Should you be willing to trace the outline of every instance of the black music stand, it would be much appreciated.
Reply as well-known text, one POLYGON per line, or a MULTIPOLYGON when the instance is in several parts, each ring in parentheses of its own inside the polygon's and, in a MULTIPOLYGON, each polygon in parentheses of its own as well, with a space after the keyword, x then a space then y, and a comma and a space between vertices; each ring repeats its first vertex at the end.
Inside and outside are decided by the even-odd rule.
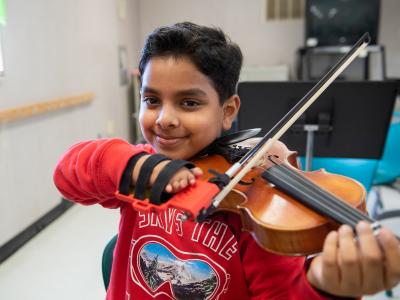
MULTIPOLYGON (((283 136, 281 140, 291 149, 306 157, 306 170, 310 169, 313 156, 323 157, 381 159, 388 128, 392 114, 397 90, 400 84, 395 81, 339 81, 333 83, 283 136)), ((290 110, 297 101, 309 91, 314 84, 313 82, 293 81, 295 82, 243 82, 239 83, 238 91, 242 104, 238 117, 238 129, 242 130, 262 126, 261 137, 280 119, 290 110)))

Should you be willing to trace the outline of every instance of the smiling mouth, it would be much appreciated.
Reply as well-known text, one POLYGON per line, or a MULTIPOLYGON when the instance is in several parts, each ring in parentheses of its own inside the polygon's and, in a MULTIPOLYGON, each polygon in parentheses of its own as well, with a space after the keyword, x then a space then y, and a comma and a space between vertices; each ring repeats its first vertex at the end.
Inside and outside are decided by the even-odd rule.
POLYGON ((157 135, 156 136, 156 141, 159 145, 164 146, 173 146, 180 143, 184 138, 185 137, 165 137, 157 135))

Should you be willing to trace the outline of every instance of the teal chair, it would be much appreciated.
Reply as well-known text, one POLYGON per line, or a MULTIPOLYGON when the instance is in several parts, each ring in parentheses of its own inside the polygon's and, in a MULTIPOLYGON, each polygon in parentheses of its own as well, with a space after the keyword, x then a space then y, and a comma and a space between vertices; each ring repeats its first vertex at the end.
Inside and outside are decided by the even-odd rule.
MULTIPOLYGON (((336 158, 314 157, 312 160, 312 170, 316 170, 323 169, 330 173, 338 174, 352 178, 356 180, 362 184, 365 188, 367 192, 370 190, 376 170, 378 164, 378 160, 374 159, 342 158, 336 158)), ((304 157, 300 157, 301 166, 305 166, 305 161, 304 157)))
POLYGON ((102 273, 104 285, 106 290, 108 289, 110 278, 112 266, 114 249, 117 241, 118 235, 115 235, 107 244, 103 251, 102 260, 102 273))
POLYGON ((373 180, 373 185, 392 184, 400 175, 400 111, 395 111, 392 117, 391 124, 389 128, 387 137, 382 158, 379 162, 375 176, 373 180))
MULTIPOLYGON (((332 173, 339 174, 353 178, 360 182, 368 192, 373 186, 380 185, 390 185, 396 181, 396 179, 400 177, 400 111, 394 111, 391 122, 387 135, 381 160, 369 159, 335 158, 330 158, 314 157, 312 161, 312 170, 316 170, 323 168, 332 173)), ((301 164, 305 165, 304 156, 301 159, 301 164)))
MULTIPOLYGON (((374 189, 375 194, 374 203, 371 204, 371 215, 375 218, 379 220, 396 217, 400 217, 400 209, 385 210, 383 202, 381 198, 380 187, 386 185, 396 189, 400 191, 400 187, 395 185, 396 181, 400 176, 400 111, 395 111, 392 118, 387 137, 382 158, 378 164, 376 173, 373 179, 374 189)), ((400 208, 400 201, 399 206, 400 208)))

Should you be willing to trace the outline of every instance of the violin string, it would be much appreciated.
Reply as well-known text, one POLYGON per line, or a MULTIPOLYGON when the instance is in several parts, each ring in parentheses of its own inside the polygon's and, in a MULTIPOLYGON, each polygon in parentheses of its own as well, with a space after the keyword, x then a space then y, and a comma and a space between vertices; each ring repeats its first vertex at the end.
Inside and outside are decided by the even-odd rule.
POLYGON ((364 214, 357 209, 353 207, 347 203, 339 199, 339 198, 328 191, 325 190, 304 176, 286 166, 282 165, 283 169, 284 168, 294 176, 300 180, 316 193, 317 193, 323 197, 321 200, 328 203, 328 205, 332 204, 333 207, 337 207, 345 211, 354 216, 357 221, 364 220, 373 223, 376 221, 368 216, 369 215, 364 214))
POLYGON ((280 182, 273 180, 270 181, 275 183, 278 188, 283 188, 287 192, 291 192, 294 197, 305 204, 316 210, 320 213, 329 217, 340 223, 344 223, 348 224, 354 228, 357 223, 353 215, 345 211, 340 213, 331 205, 325 201, 320 200, 324 198, 322 196, 310 190, 309 186, 297 181, 289 180, 294 178, 292 175, 287 173, 285 168, 278 165, 277 164, 276 168, 272 168, 266 171, 274 178, 268 178, 270 179, 276 179, 280 182))
MULTIPOLYGON (((284 181, 287 186, 290 178, 296 177, 297 180, 302 182, 297 186, 290 185, 292 189, 295 188, 299 194, 299 192, 306 196, 308 200, 302 199, 302 202, 308 202, 306 204, 312 208, 316 209, 319 208, 319 212, 328 216, 341 223, 346 223, 354 227, 356 223, 360 220, 361 212, 357 219, 350 211, 345 211, 341 213, 337 211, 330 201, 325 201, 326 191, 319 188, 319 191, 315 189, 315 184, 302 176, 296 172, 286 168, 281 170, 281 175, 287 177, 281 181, 284 181), (290 171, 291 174, 287 175, 286 174, 290 171), (304 190, 304 187, 307 187, 307 190, 304 190), (309 196, 312 192, 313 196, 309 196)), ((333 202, 338 202, 343 203, 343 202, 334 197, 333 202)), ((278 168, 282 168, 281 165, 276 164, 275 167, 278 168)), ((261 165, 260 167, 266 170, 261 165)), ((275 176, 272 173, 271 176, 275 176)), ((358 213, 360 211, 356 210, 358 213)))
POLYGON ((327 216, 340 223, 344 224, 348 224, 353 227, 355 226, 356 222, 353 217, 340 213, 325 202, 321 202, 321 195, 316 195, 303 185, 290 182, 289 177, 281 173, 282 171, 277 168, 273 169, 269 169, 267 172, 273 177, 268 178, 271 182, 275 183, 278 189, 282 189, 284 192, 288 193, 297 200, 321 214, 327 216))
MULTIPOLYGON (((334 210, 335 208, 341 210, 341 214, 346 214, 348 218, 353 220, 353 223, 359 221, 364 220, 372 223, 377 222, 367 216, 368 215, 363 214, 358 210, 354 208, 348 204, 342 201, 335 196, 320 187, 313 182, 308 179, 297 172, 288 168, 288 167, 283 164, 275 166, 282 166, 291 176, 295 176, 301 183, 302 187, 307 185, 309 193, 313 193, 318 197, 317 203, 325 202, 327 206, 328 206, 334 210)), ((242 155, 234 153, 235 157, 239 158, 242 155)))
POLYGON ((328 191, 322 188, 298 172, 289 168, 278 158, 277 159, 283 164, 277 164, 274 162, 277 166, 279 165, 286 169, 286 171, 296 178, 301 181, 304 186, 306 185, 313 191, 318 194, 322 196, 322 201, 327 202, 327 204, 335 208, 338 206, 345 211, 355 216, 356 220, 360 221, 363 220, 367 221, 371 223, 376 223, 376 221, 368 216, 369 215, 364 214, 347 203, 339 199, 339 198, 328 191))
POLYGON ((353 220, 356 225, 361 219, 371 223, 375 222, 366 215, 361 212, 355 208, 344 202, 334 195, 321 188, 317 185, 300 175, 302 174, 296 174, 292 171, 291 173, 298 177, 303 182, 308 182, 311 190, 312 191, 320 195, 320 202, 324 202, 325 204, 346 217, 353 220))
POLYGON ((342 214, 356 223, 361 220, 367 220, 366 216, 360 212, 356 209, 348 205, 339 199, 335 196, 322 189, 311 181, 297 173, 291 170, 284 166, 280 166, 283 168, 302 182, 301 184, 307 184, 310 192, 316 193, 319 197, 319 202, 323 202, 328 206, 336 211, 337 213, 342 214))
POLYGON ((315 203, 309 203, 309 205, 314 206, 324 202, 325 206, 324 208, 328 208, 331 213, 334 212, 335 215, 342 214, 345 222, 355 224, 359 221, 364 220, 374 224, 375 220, 362 213, 348 204, 342 201, 334 195, 323 189, 308 179, 297 172, 289 168, 283 164, 279 166, 277 163, 276 167, 282 168, 283 174, 287 173, 287 179, 295 177, 299 182, 300 186, 296 188, 298 190, 307 187, 307 193, 313 193, 315 203))
POLYGON ((299 184, 299 188, 302 189, 304 188, 304 184, 306 184, 307 188, 306 192, 314 194, 315 199, 317 199, 318 203, 329 209, 328 212, 334 211, 335 217, 336 217, 338 221, 343 220, 342 224, 343 223, 347 223, 353 227, 357 224, 359 220, 351 211, 345 210, 335 205, 331 201, 327 201, 325 194, 321 194, 317 192, 312 184, 309 185, 309 182, 305 183, 306 182, 301 182, 297 184, 299 184))

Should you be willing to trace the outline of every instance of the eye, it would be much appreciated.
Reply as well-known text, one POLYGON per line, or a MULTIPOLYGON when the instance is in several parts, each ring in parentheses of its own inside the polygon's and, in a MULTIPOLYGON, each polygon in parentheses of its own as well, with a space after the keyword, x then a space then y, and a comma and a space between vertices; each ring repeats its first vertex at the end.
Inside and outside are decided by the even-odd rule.
POLYGON ((142 101, 145 103, 149 106, 154 106, 160 104, 160 102, 157 98, 151 97, 144 97, 142 101))
POLYGON ((202 104, 197 100, 191 99, 186 99, 182 101, 182 105, 183 107, 191 109, 196 108, 202 104))

